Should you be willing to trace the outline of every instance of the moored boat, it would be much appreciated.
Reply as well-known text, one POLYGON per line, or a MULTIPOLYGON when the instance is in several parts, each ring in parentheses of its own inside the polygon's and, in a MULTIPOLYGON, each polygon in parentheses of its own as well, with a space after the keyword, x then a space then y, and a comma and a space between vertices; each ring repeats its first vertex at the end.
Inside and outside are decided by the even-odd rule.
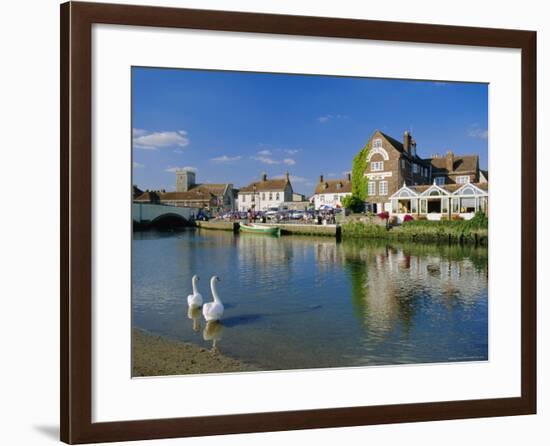
POLYGON ((267 226, 255 224, 248 224, 240 223, 240 232, 250 233, 263 234, 276 236, 280 236, 280 228, 275 226, 267 226))

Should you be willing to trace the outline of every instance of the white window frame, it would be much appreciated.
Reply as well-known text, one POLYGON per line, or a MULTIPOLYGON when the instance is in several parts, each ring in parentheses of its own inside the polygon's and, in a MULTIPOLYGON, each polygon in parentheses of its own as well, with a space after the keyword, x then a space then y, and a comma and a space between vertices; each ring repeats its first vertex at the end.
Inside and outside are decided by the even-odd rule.
POLYGON ((372 196, 376 195, 376 182, 372 181, 371 181, 369 182, 368 183, 368 196, 372 196))
POLYGON ((371 171, 383 171, 384 169, 384 162, 382 161, 373 161, 375 162, 371 162, 371 171))
POLYGON ((445 185, 445 177, 443 176, 442 176, 435 177, 435 183, 437 186, 441 186, 445 185))
POLYGON ((388 181, 387 181, 384 180, 379 182, 379 194, 380 196, 384 196, 388 195, 388 181))
POLYGON ((419 165, 415 163, 413 165, 413 173, 419 173, 419 165))
POLYGON ((457 176, 456 179, 456 184, 469 184, 470 182, 470 176, 468 175, 465 175, 461 176, 457 176))
POLYGON ((382 148, 382 140, 381 138, 377 138, 373 140, 373 148, 382 148))

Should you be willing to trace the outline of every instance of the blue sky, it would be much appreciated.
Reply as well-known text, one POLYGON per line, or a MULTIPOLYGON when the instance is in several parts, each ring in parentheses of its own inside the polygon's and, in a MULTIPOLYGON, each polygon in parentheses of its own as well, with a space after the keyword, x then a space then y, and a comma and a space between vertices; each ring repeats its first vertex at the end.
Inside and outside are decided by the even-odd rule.
POLYGON ((264 170, 271 178, 289 171, 294 191, 311 194, 320 174, 328 178, 340 178, 351 169, 351 161, 377 128, 401 141, 404 130, 412 131, 419 155, 425 157, 451 150, 458 154, 479 154, 481 168, 487 167, 488 85, 482 84, 318 76, 148 68, 132 68, 133 183, 144 189, 175 190, 175 169, 185 167, 197 169, 197 182, 232 183, 238 188, 258 178, 264 170))

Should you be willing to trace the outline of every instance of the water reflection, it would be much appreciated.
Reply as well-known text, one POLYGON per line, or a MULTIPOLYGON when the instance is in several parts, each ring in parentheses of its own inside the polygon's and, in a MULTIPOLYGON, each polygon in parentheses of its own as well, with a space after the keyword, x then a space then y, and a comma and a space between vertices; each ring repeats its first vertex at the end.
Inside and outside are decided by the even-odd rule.
POLYGON ((187 313, 188 319, 192 320, 192 328, 194 332, 199 332, 201 327, 201 321, 202 315, 201 308, 193 308, 189 307, 187 313))
MULTIPOLYGON (((242 235, 213 231, 189 231, 177 234, 135 233, 133 248, 133 322, 135 326, 218 350, 223 331, 223 353, 267 369, 277 369, 430 362, 487 358, 487 250, 464 247, 348 241, 337 243, 333 238, 293 237, 274 238, 250 234, 242 235), (185 306, 193 273, 207 278, 215 274, 224 278, 219 290, 226 309, 222 323, 205 324, 200 313, 188 313, 187 318, 178 317, 185 306), (196 336, 204 325, 202 340, 196 336)), ((205 298, 210 291, 199 289, 205 298)))
POLYGON ((219 352, 218 347, 218 342, 221 341, 224 328, 224 325, 219 321, 208 321, 204 329, 203 334, 203 339, 206 341, 212 341, 211 352, 215 353, 219 352))

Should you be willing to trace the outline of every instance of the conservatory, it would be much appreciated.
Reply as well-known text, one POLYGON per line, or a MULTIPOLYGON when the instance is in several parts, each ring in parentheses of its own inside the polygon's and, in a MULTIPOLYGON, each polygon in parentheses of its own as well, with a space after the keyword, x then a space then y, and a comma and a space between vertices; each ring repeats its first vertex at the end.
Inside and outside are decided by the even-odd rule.
POLYGON ((440 186, 435 184, 428 186, 407 186, 406 184, 391 196, 391 214, 397 216, 399 222, 403 221, 405 215, 417 216, 422 214, 429 220, 439 220, 443 217, 449 219, 455 216, 468 220, 472 218, 478 210, 488 214, 488 193, 486 184, 477 184, 469 183, 462 185, 446 185, 440 186))

